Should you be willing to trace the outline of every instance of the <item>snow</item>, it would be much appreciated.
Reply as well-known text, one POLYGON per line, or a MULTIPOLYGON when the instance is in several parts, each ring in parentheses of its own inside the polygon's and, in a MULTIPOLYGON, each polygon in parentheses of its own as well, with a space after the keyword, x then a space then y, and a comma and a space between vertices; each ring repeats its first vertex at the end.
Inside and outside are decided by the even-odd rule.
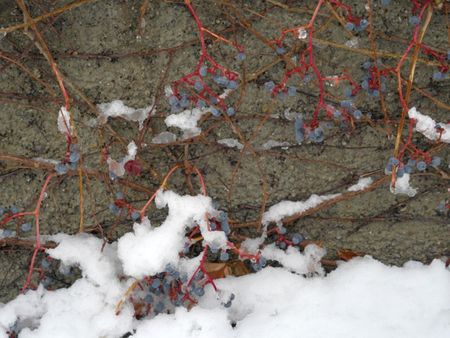
POLYGON ((291 144, 288 142, 281 142, 273 140, 269 140, 262 145, 261 144, 261 149, 266 150, 268 150, 277 147, 289 147, 291 144))
MULTIPOLYGON (((185 228, 191 228, 198 223, 206 241, 210 240, 216 243, 221 240, 217 236, 211 235, 208 238, 208 231, 205 219, 205 213, 211 213, 214 211, 211 204, 211 198, 204 196, 181 196, 171 191, 160 191, 156 194, 155 203, 158 208, 168 207, 168 215, 164 222, 158 227, 152 227, 149 220, 145 219, 142 223, 135 223, 133 229, 135 231, 125 234, 118 242, 118 254, 126 274, 140 279, 146 275, 152 275, 157 273, 163 271, 167 263, 177 267, 179 260, 179 252, 183 251, 185 228)), ((220 241, 218 244, 223 245, 220 241)))
POLYGON ((305 201, 282 201, 270 207, 268 211, 265 212, 262 219, 262 224, 267 224, 271 222, 277 222, 281 220, 286 217, 291 216, 297 213, 306 211, 306 210, 314 207, 327 200, 332 199, 340 195, 339 194, 335 194, 319 196, 320 195, 313 194, 305 201))
POLYGON ((418 190, 412 187, 411 187, 409 182, 410 178, 410 174, 405 174, 401 177, 397 177, 394 188, 391 184, 390 188, 391 192, 395 194, 402 194, 411 197, 415 196, 418 190))
POLYGON ((176 135, 170 132, 164 131, 157 135, 152 139, 152 143, 156 144, 160 144, 171 143, 176 141, 176 135))
POLYGON ((165 124, 169 127, 177 127, 183 131, 183 139, 185 139, 199 135, 201 133, 201 129, 197 125, 197 124, 201 117, 209 111, 207 108, 203 109, 196 108, 192 109, 187 109, 177 114, 172 114, 165 118, 165 124))
POLYGON ((227 138, 225 139, 221 139, 217 141, 220 144, 230 148, 234 148, 234 147, 240 150, 243 149, 244 146, 236 139, 231 138, 227 138))
MULTIPOLYGON (((132 304, 126 302, 119 315, 115 314, 116 305, 131 284, 138 278, 163 271, 167 263, 191 273, 199 265, 200 255, 191 259, 178 257, 178 251, 183 250, 184 230, 198 224, 207 244, 217 240, 221 246, 226 244, 223 232, 209 231, 205 219, 205 214, 216 215, 210 198, 205 196, 183 196, 171 191, 160 190, 155 201, 157 208, 168 208, 167 217, 159 227, 153 227, 147 219, 134 224, 134 229, 114 243, 105 243, 100 239, 88 234, 56 235, 51 238, 59 246, 46 252, 66 266, 78 266, 82 272, 81 277, 70 287, 49 291, 40 286, 37 290, 29 291, 6 304, 0 304, 0 337, 7 337, 6 331, 15 324, 21 338, 59 337, 64 338, 97 337, 119 338, 130 332, 132 338, 150 337, 181 338, 201 337, 240 338, 267 337, 346 338, 350 337, 417 338, 422 337, 445 338, 450 337, 450 271, 440 259, 426 266, 418 262, 408 262, 403 267, 387 266, 368 256, 354 258, 348 262, 340 262, 336 270, 326 275, 320 263, 326 250, 310 243, 302 253, 290 246, 285 252, 272 244, 262 248, 262 254, 269 260, 277 260, 281 266, 265 268, 258 272, 239 277, 231 276, 214 281, 219 289, 216 293, 210 285, 205 288, 206 293, 191 310, 179 306, 173 314, 161 314, 153 318, 134 319, 132 304), (232 293, 236 296, 230 308, 226 308, 222 305, 232 293)), ((265 221, 276 221, 287 215, 310 208, 337 195, 313 196, 302 202, 283 202, 272 207, 265 215, 265 221)))
POLYGON ((348 188, 348 192, 349 191, 353 192, 362 190, 366 188, 372 184, 373 180, 371 177, 368 177, 364 178, 360 178, 356 184, 348 188))
POLYGON ((100 111, 100 117, 99 121, 103 124, 107 122, 108 117, 121 117, 127 120, 132 121, 138 122, 140 131, 143 127, 143 122, 147 119, 149 115, 154 109, 154 105, 152 104, 146 107, 137 109, 130 107, 126 106, 123 101, 119 100, 115 100, 108 103, 102 103, 97 105, 100 111))
POLYGON ((436 123, 432 118, 417 111, 416 107, 412 107, 408 112, 409 119, 416 119, 416 124, 415 128, 418 132, 422 134, 427 138, 434 141, 439 139, 440 136, 440 141, 446 143, 450 143, 450 124, 440 123, 436 123), (441 136, 436 127, 438 126, 444 130, 441 135, 441 136))
POLYGON ((68 110, 64 107, 61 107, 61 108, 58 114, 57 123, 58 130, 62 133, 67 135, 71 135, 71 123, 70 114, 68 110))

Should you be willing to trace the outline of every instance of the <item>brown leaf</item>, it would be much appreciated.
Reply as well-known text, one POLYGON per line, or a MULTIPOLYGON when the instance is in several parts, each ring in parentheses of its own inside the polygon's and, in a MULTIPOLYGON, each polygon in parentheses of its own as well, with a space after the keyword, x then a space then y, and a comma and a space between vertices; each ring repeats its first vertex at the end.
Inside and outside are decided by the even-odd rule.
POLYGON ((337 253, 339 258, 342 260, 347 261, 351 260, 352 258, 360 256, 364 256, 364 253, 355 251, 348 249, 338 249, 337 253))

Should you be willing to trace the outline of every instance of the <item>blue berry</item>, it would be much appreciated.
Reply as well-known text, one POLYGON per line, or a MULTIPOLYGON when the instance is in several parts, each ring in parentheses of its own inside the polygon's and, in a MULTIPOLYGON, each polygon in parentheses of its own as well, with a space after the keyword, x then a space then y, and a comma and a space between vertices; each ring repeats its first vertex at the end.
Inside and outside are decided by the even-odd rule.
POLYGON ((369 69, 372 65, 373 64, 369 61, 365 61, 362 66, 364 69, 369 69))
POLYGON ((200 80, 196 80, 198 81, 195 81, 194 86, 194 88, 197 92, 201 92, 204 88, 203 84, 200 80))
POLYGON ((228 82, 227 87, 228 89, 233 90, 237 89, 238 85, 238 83, 236 81, 232 80, 228 82))
POLYGON ((198 100, 196 106, 197 104, 197 107, 201 109, 206 107, 206 105, 205 101, 201 100, 198 100))
POLYGON ((161 286, 161 282, 159 278, 155 278, 152 282, 151 287, 154 289, 156 289, 160 287, 161 286))
POLYGON ((431 161, 431 165, 436 168, 440 166, 442 161, 442 159, 440 157, 436 156, 434 156, 431 161))
POLYGON ((45 259, 42 259, 41 263, 41 267, 44 269, 49 269, 51 265, 52 264, 48 261, 50 260, 48 260, 44 258, 45 259))
POLYGON ((115 203, 112 203, 109 205, 109 209, 112 213, 118 215, 116 214, 120 214, 120 209, 115 203))
POLYGON ((239 52, 236 56, 236 60, 241 62, 245 60, 246 58, 246 56, 244 52, 239 52))
POLYGON ((388 163, 392 165, 393 166, 397 166, 399 164, 399 160, 398 159, 394 157, 390 157, 388 160, 388 163))
POLYGON ((285 100, 286 96, 286 94, 282 91, 280 91, 277 95, 280 100, 283 101, 285 100))
POLYGON ((304 237, 300 234, 297 233, 293 235, 292 239, 292 243, 295 245, 297 245, 301 243, 304 239, 304 237))
POLYGON ((404 168, 405 173, 407 174, 411 174, 413 172, 414 168, 414 167, 410 165, 406 165, 404 168))
POLYGON ((2 233, 2 237, 8 238, 13 236, 13 234, 12 230, 8 229, 4 229, 2 233))
POLYGON ((226 77, 222 76, 216 75, 213 79, 218 85, 223 87, 227 87, 229 81, 226 77))
POLYGON ((264 256, 260 256, 258 262, 258 263, 261 268, 265 266, 267 263, 267 261, 265 257, 264 256))
POLYGON ((155 313, 159 313, 163 312, 165 307, 163 301, 162 303, 161 301, 157 303, 154 308, 155 313))
POLYGON ((202 287, 198 287, 194 289, 194 294, 198 296, 198 297, 202 297, 205 293, 204 289, 202 287))
POLYGON ((229 257, 229 255, 226 251, 222 251, 220 255, 220 260, 223 261, 228 261, 229 257))
POLYGON ((310 140, 316 143, 320 143, 324 141, 324 132, 322 128, 320 127, 318 127, 312 131, 309 135, 310 140))
POLYGON ((283 250, 284 250, 288 247, 287 246, 285 242, 282 242, 278 243, 279 248, 283 250))
POLYGON ((219 117, 221 115, 219 110, 217 108, 213 107, 211 107, 211 111, 210 109, 212 115, 216 117, 219 117))
POLYGON ((288 96, 290 96, 291 97, 296 95, 297 93, 297 88, 292 86, 290 87, 288 87, 288 96))
POLYGON ((413 16, 409 17, 408 21, 410 25, 416 26, 420 24, 421 20, 418 16, 413 16))
POLYGON ((206 66, 202 66, 199 70, 199 74, 203 77, 207 75, 207 68, 206 66))
POLYGON ((132 220, 135 221, 139 220, 140 218, 140 213, 136 211, 133 211, 131 215, 132 220))
POLYGON ((334 110, 333 113, 334 118, 340 118, 342 114, 343 113, 339 110, 334 110))
POLYGON ((350 96, 351 98, 352 94, 353 91, 351 87, 345 87, 344 92, 344 96, 349 98, 350 96))
POLYGON ((281 225, 280 227, 279 225, 279 230, 278 228, 279 233, 283 235, 286 234, 287 230, 286 228, 281 225))
POLYGON ((121 200, 125 199, 124 198, 124 193, 122 192, 118 192, 115 194, 116 198, 116 199, 121 200))
POLYGON ((19 209, 15 206, 11 206, 10 209, 11 213, 15 214, 19 212, 19 209))
POLYGON ((405 173, 405 169, 403 168, 398 168, 396 174, 398 178, 399 178, 403 177, 405 173))
POLYGON ((342 100, 340 103, 341 107, 349 109, 352 108, 353 103, 352 100, 342 100))
POLYGON ((275 89, 275 83, 273 81, 269 81, 264 84, 266 90, 269 91, 273 91, 274 87, 275 89))
POLYGON ((381 0, 381 4, 384 6, 386 6, 390 5, 391 1, 392 0, 381 0))
POLYGON ((307 74, 306 74, 303 79, 304 82, 307 83, 311 81, 311 75, 307 74))
POLYGON ((236 113, 234 108, 232 107, 227 108, 227 112, 226 110, 228 116, 234 116, 235 114, 236 113))
POLYGON ((179 103, 182 108, 188 108, 190 104, 190 102, 187 96, 183 96, 179 103))
POLYGON ((443 79, 444 78, 444 74, 441 72, 434 72, 433 75, 433 80, 438 81, 443 79))
POLYGON ((2 206, 0 209, 0 218, 5 212, 5 210, 2 206))
POLYGON ((74 149, 74 150, 71 151, 70 155, 69 160, 71 163, 75 163, 79 161, 80 157, 79 151, 74 149))
POLYGON ((385 174, 391 174, 393 169, 393 165, 389 163, 388 163, 385 168, 385 174))
POLYGON ((147 294, 144 299, 144 303, 145 302, 148 304, 152 304, 154 300, 153 296, 151 294, 147 294))
POLYGON ((356 27, 356 31, 360 32, 366 29, 368 25, 368 20, 364 19, 363 18, 360 22, 360 24, 356 27))
POLYGON ((423 161, 419 161, 416 165, 417 170, 422 171, 426 170, 427 166, 427 164, 423 161))
POLYGON ((350 31, 353 31, 355 28, 355 24, 351 22, 347 22, 345 26, 346 29, 350 31))
POLYGON ((24 233, 25 232, 31 231, 32 226, 31 223, 28 222, 26 223, 21 224, 21 229, 24 233))
POLYGON ((364 80, 361 82, 361 86, 364 90, 368 90, 369 86, 368 80, 364 80))
POLYGON ((362 112, 359 110, 355 110, 352 114, 356 120, 357 118, 358 120, 362 118, 362 112))
POLYGON ((58 162, 55 166, 55 171, 60 175, 66 174, 67 173, 69 169, 66 164, 64 164, 60 162, 58 162))
POLYGON ((178 105, 179 104, 179 100, 175 95, 171 95, 168 99, 169 104, 172 106, 178 105))
POLYGON ((286 52, 285 48, 281 46, 277 46, 276 49, 276 53, 279 55, 285 54, 286 52))

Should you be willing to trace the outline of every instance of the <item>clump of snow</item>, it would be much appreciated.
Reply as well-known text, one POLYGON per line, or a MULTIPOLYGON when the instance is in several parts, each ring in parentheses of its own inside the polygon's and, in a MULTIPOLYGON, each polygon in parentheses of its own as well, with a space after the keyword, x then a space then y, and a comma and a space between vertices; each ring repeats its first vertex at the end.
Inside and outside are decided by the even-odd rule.
POLYGON ((300 253, 297 248, 291 246, 286 249, 286 251, 279 249, 274 243, 265 247, 260 253, 267 259, 277 261, 285 268, 291 271, 301 274, 305 274, 317 272, 322 275, 325 273, 321 265, 320 261, 326 253, 326 250, 314 244, 310 244, 305 248, 304 253, 300 253))
POLYGON ((71 135, 71 120, 69 111, 64 107, 61 107, 61 108, 58 114, 57 123, 58 130, 62 133, 66 135, 71 135))
POLYGON ((434 141, 439 139, 445 143, 450 143, 450 124, 441 123, 437 123, 430 117, 426 115, 422 114, 413 106, 408 112, 409 118, 416 120, 416 124, 415 129, 429 139, 434 141), (442 135, 439 131, 437 127, 439 127, 443 129, 442 135))
POLYGON ((230 138, 225 138, 227 139, 223 139, 216 141, 220 144, 230 148, 234 148, 234 147, 240 150, 243 149, 244 146, 236 139, 230 138))
POLYGON ((373 179, 371 177, 367 177, 365 178, 360 178, 356 184, 348 188, 348 192, 349 191, 353 192, 362 190, 366 188, 371 184, 373 183, 373 179))
POLYGON ((327 200, 332 199, 340 195, 340 194, 323 195, 321 196, 313 194, 305 201, 282 201, 270 207, 264 214, 262 219, 262 223, 267 224, 271 222, 278 222, 284 218, 293 215, 297 213, 306 211, 306 210, 314 207, 327 200))
POLYGON ((286 148, 290 146, 290 143, 288 142, 281 142, 273 140, 270 140, 266 142, 260 147, 262 148, 260 149, 267 150, 277 147, 286 147, 286 148))
POLYGON ((210 110, 206 108, 204 109, 194 108, 185 110, 177 114, 172 114, 165 118, 165 124, 169 127, 177 127, 183 131, 183 138, 185 139, 199 135, 201 133, 201 129, 197 125, 200 118, 210 110))
POLYGON ((97 104, 100 112, 99 122, 103 124, 107 122, 107 117, 121 117, 125 119, 130 121, 134 121, 139 123, 139 129, 142 130, 144 121, 148 118, 149 114, 154 110, 154 103, 146 107, 137 109, 126 106, 121 100, 115 100, 108 103, 97 104))
POLYGON ((177 267, 179 260, 179 252, 183 250, 185 230, 198 224, 206 242, 211 241, 222 246, 224 245, 225 238, 220 235, 208 234, 207 224, 205 218, 206 213, 214 213, 210 198, 202 195, 194 196, 181 196, 171 191, 164 191, 160 190, 156 195, 155 202, 158 208, 168 207, 168 215, 164 222, 158 227, 152 227, 147 218, 141 223, 134 223, 133 232, 125 234, 118 242, 118 253, 123 265, 124 270, 126 274, 137 278, 141 278, 146 275, 152 275, 164 270, 165 266, 169 264, 177 267))
POLYGON ((411 197, 415 196, 418 190, 412 187, 411 187, 409 182, 410 178, 410 174, 405 174, 401 177, 397 177, 394 188, 391 184, 390 188, 391 192, 395 194, 402 194, 407 195, 411 197))
POLYGON ((162 144, 171 143, 176 141, 176 135, 170 132, 164 131, 153 137, 152 142, 152 143, 157 144, 162 144))

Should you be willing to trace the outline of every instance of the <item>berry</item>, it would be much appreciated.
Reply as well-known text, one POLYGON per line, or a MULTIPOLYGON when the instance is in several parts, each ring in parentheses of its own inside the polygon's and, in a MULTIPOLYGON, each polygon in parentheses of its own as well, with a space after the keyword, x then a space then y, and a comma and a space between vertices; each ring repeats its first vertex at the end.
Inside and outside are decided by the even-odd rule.
POLYGON ((115 194, 116 198, 116 199, 121 200, 125 199, 124 198, 124 193, 122 192, 118 192, 115 194))
POLYGON ((109 205, 109 209, 112 213, 117 215, 120 214, 120 210, 121 211, 119 207, 116 204, 112 203, 109 205))
POLYGON ((275 89, 275 83, 273 81, 269 81, 264 84, 266 90, 269 91, 273 91, 274 87, 275 89))
POLYGON ((227 89, 233 90, 237 89, 238 85, 236 81, 232 80, 230 81, 229 81, 227 85, 227 89))
POLYGON ((393 166, 397 166, 399 164, 399 160, 398 159, 394 157, 390 157, 388 161, 388 164, 391 164, 393 166))
POLYGON ((154 289, 156 289, 160 287, 161 285, 161 283, 160 279, 156 278, 152 281, 151 287, 154 289))
POLYGON ((223 261, 228 261, 229 257, 229 255, 226 251, 222 251, 220 255, 220 260, 223 261))
POLYGON ((351 97, 352 95, 353 90, 352 89, 351 87, 345 87, 344 92, 344 96, 347 97, 351 97))
POLYGON ((408 20, 409 24, 415 26, 419 25, 421 21, 420 17, 416 16, 410 16, 408 20))
POLYGON ((25 232, 31 231, 32 226, 31 223, 28 222, 26 223, 21 224, 21 229, 24 233, 25 232))
POLYGON ((197 104, 197 107, 201 109, 206 107, 206 105, 205 101, 201 100, 198 100, 196 106, 197 104))
POLYGON ((15 214, 19 212, 19 209, 15 206, 11 206, 10 209, 11 213, 15 214))
POLYGON ((297 233, 292 236, 292 242, 294 245, 298 245, 300 243, 304 240, 304 238, 301 234, 297 234, 297 233))
POLYGON ((385 168, 385 174, 391 174, 393 169, 393 165, 389 163, 388 163, 385 168))
POLYGON ((368 90, 369 86, 368 80, 364 80, 361 82, 361 86, 364 90, 368 90))
POLYGON ((154 299, 152 295, 151 294, 147 294, 144 299, 144 303, 145 301, 148 305, 149 304, 153 303, 154 299))
POLYGON ((431 161, 431 166, 435 167, 436 168, 440 166, 442 161, 442 159, 440 157, 436 156, 434 156, 431 161))
POLYGON ((196 80, 198 81, 195 81, 194 86, 194 88, 197 92, 201 92, 204 88, 203 84, 200 80, 196 80))
POLYGON ((320 143, 324 141, 324 133, 322 128, 320 127, 318 127, 312 131, 309 135, 310 140, 316 143, 320 143))
POLYGON ((438 81, 443 79, 444 78, 444 74, 441 72, 434 72, 433 75, 433 80, 438 81))
POLYGON ((285 242, 282 242, 278 243, 279 248, 283 250, 284 250, 288 247, 287 246, 285 242))
POLYGON ((285 54, 286 52, 285 48, 281 46, 277 46, 276 49, 276 53, 279 55, 285 54))
POLYGON ((244 52, 240 52, 235 56, 237 57, 235 57, 237 61, 241 62, 245 60, 246 56, 244 52))
POLYGON ((422 171, 426 170, 427 166, 427 164, 423 161, 419 161, 416 165, 417 170, 422 171))
POLYGON ((2 237, 8 238, 9 237, 13 237, 13 231, 9 229, 4 229, 2 233, 2 237))
POLYGON ((41 267, 44 269, 49 269, 51 265, 50 261, 44 258, 45 259, 42 259, 41 263, 41 267))
POLYGON ((355 28, 355 24, 351 22, 347 22, 345 26, 346 29, 350 31, 353 31, 355 28))
POLYGON ((364 19, 362 19, 359 24, 356 28, 356 31, 360 32, 366 29, 368 25, 368 20, 364 19))
POLYGON ((179 103, 179 99, 174 95, 173 95, 169 97, 168 100, 169 104, 172 106, 178 105, 179 103))
POLYGON ((365 61, 362 65, 363 68, 365 69, 369 69, 372 65, 373 64, 369 61, 365 61))
POLYGON ((334 110, 333 113, 334 118, 340 118, 342 114, 343 113, 339 110, 334 110))
POLYGON ((164 306, 165 308, 163 301, 162 303, 161 301, 157 303, 154 308, 155 313, 160 313, 164 311, 164 306))
POLYGON ((136 221, 140 219, 140 213, 136 211, 133 211, 131 215, 131 219, 134 221, 136 221))
POLYGON ((219 117, 220 116, 220 112, 217 108, 213 107, 211 107, 211 111, 210 109, 212 115, 216 117, 219 117))
POLYGON ((68 172, 69 168, 64 164, 60 162, 58 162, 55 166, 55 171, 60 175, 66 174, 68 172))
POLYGON ((352 100, 344 100, 340 102, 341 107, 349 109, 352 108, 352 104, 353 106, 352 100))
POLYGON ((4 214, 5 210, 5 209, 1 207, 0 210, 0 217, 4 214))
POLYGON ((381 4, 384 6, 386 6, 390 5, 391 1, 392 0, 381 0, 381 4))
POLYGON ((183 96, 179 103, 182 108, 188 108, 190 104, 189 100, 187 96, 183 96))
POLYGON ((405 173, 405 169, 403 168, 398 168, 397 172, 396 173, 397 177, 399 178, 403 177, 405 173))
POLYGON ((193 290, 194 294, 198 296, 198 297, 202 297, 205 293, 204 289, 202 287, 198 287, 193 290))
POLYGON ((80 156, 79 152, 75 151, 72 151, 70 154, 69 161, 72 163, 77 163, 79 161, 80 157, 80 156))
POLYGON ((413 172, 414 168, 414 167, 410 165, 406 165, 404 168, 404 172, 407 174, 411 174, 413 172))
POLYGON ((296 95, 297 93, 297 88, 292 86, 290 87, 288 87, 288 92, 287 90, 288 96, 290 96, 291 97, 296 95))
POLYGON ((278 93, 278 98, 282 101, 284 101, 286 97, 286 96, 285 92, 281 91, 278 93))
POLYGON ((285 227, 281 226, 279 226, 279 233, 283 235, 286 234, 287 230, 285 227))
POLYGON ((362 118, 362 112, 359 110, 355 110, 352 114, 354 118, 359 120, 360 119, 362 118))
POLYGON ((206 66, 202 66, 199 70, 200 77, 201 76, 203 77, 207 75, 207 68, 206 66))
POLYGON ((233 107, 229 107, 227 110, 227 115, 230 116, 234 116, 235 114, 235 109, 233 107))

